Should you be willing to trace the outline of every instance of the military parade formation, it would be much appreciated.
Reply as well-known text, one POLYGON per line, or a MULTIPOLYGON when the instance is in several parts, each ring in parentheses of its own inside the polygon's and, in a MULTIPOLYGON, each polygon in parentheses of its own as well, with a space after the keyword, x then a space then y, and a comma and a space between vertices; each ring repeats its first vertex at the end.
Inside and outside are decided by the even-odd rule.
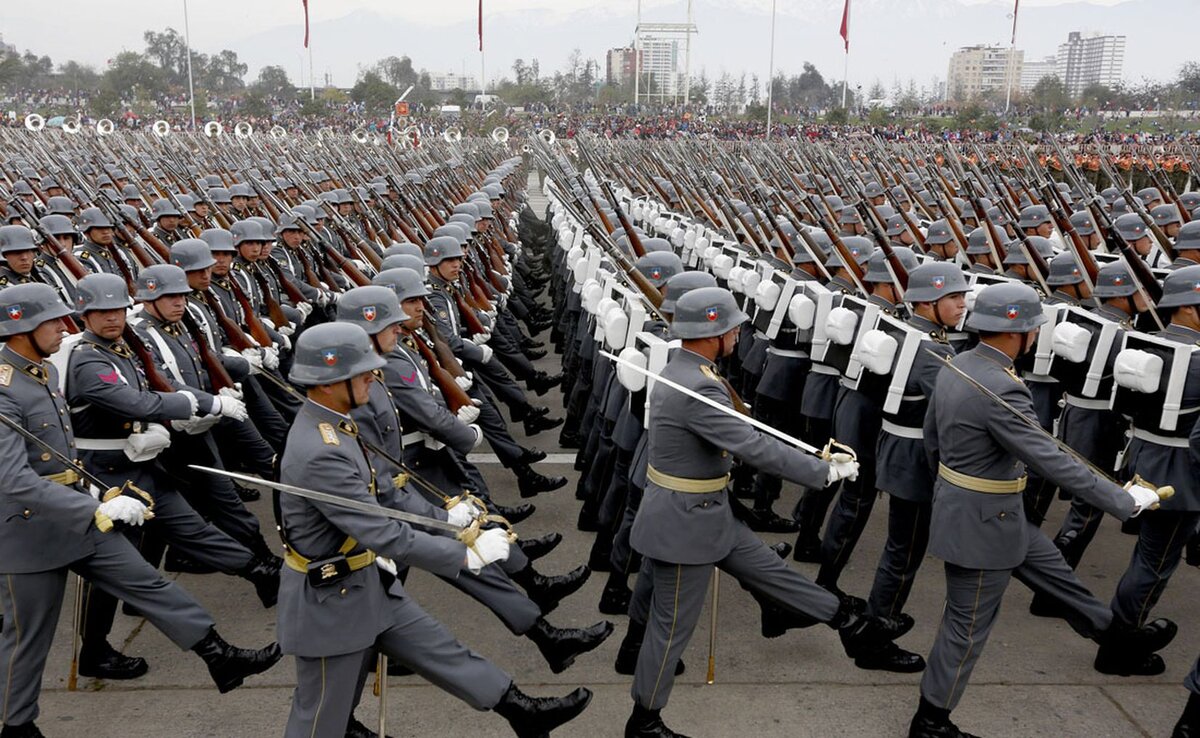
MULTIPOLYGON (((139 680, 152 665, 112 643, 118 606, 203 660, 218 690, 226 693, 288 658, 296 688, 278 726, 288 738, 387 736, 387 680, 422 678, 478 711, 493 711, 521 738, 545 736, 581 715, 594 697, 586 684, 562 696, 534 696, 425 610, 404 584, 417 568, 482 604, 558 675, 617 633, 616 673, 632 678, 626 738, 679 737, 662 715, 706 606, 710 609, 708 681, 713 682, 717 603, 726 574, 755 600, 763 638, 803 652, 796 630, 826 624, 857 669, 913 675, 910 738, 972 736, 950 719, 986 649, 1011 578, 1032 590, 1032 615, 1062 620, 1091 644, 1096 672, 1117 677, 1160 675, 1180 625, 1154 612, 1179 564, 1200 562, 1200 201, 1195 166, 1166 173, 1149 151, 1130 166, 1102 144, 908 144, 855 138, 839 142, 637 142, 538 135, 427 140, 218 130, 203 133, 9 130, 0 139, 0 470, 1 738, 37 738, 42 677, 64 604, 73 608, 70 679, 139 680), (575 451, 577 523, 589 560, 564 574, 535 567, 564 537, 518 535, 538 496, 564 489, 569 480, 538 471, 548 454, 517 439, 556 430, 558 447, 575 451), (246 649, 226 643, 207 610, 171 574, 227 574, 227 593, 273 609, 277 642, 246 649), (931 650, 917 654, 897 642, 916 625, 906 605, 929 557, 943 565, 945 601, 931 650), (1129 544, 1128 563, 1105 601, 1075 573, 1090 546, 1129 544), (624 623, 551 624, 552 612, 595 572, 607 574, 597 610, 624 623), (880 549, 869 592, 847 592, 842 577, 856 549, 880 549), (367 726, 354 715, 374 674, 380 725, 367 726), (883 540, 863 540, 873 509, 887 500, 883 540), (486 479, 473 452, 487 444, 503 471, 486 479), (1105 513, 1129 538, 1096 538, 1105 513), (793 510, 776 510, 786 482, 800 490, 793 510), (1066 513, 1057 531, 1043 525, 1057 500, 1066 513), (554 350, 560 374, 534 365, 554 350), (559 389, 562 414, 538 401, 559 389), (767 543, 760 533, 794 536, 794 543, 767 543), (818 565, 811 580, 793 562, 818 565), (247 506, 262 498, 269 520, 247 506)), ((1173 737, 1200 736, 1200 661, 1192 669, 1173 737)), ((1168 155, 1200 163, 1185 143, 1168 155)))

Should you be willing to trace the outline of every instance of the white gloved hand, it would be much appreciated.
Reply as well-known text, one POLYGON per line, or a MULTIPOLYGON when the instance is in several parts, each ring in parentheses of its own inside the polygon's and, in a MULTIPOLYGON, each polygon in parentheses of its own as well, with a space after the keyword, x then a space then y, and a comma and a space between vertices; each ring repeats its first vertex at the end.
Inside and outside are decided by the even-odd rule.
POLYGON ((460 527, 464 527, 470 524, 478 516, 479 512, 478 508, 474 505, 461 502, 447 509, 448 518, 447 522, 460 527))
POLYGON ((247 348, 240 351, 240 356, 250 364, 250 369, 251 373, 261 373, 264 366, 264 359, 260 348, 247 348))
POLYGON ((478 448, 482 443, 484 439, 484 435, 480 426, 473 424, 467 425, 475 433, 475 440, 472 447, 472 450, 478 448))
POLYGON ((260 316, 259 319, 268 329, 275 330, 278 328, 269 317, 264 316, 260 316))
POLYGON ((491 339, 491 332, 485 332, 483 333, 477 333, 471 336, 471 341, 477 345, 483 346, 491 339))
POLYGON ((302 320, 306 321, 313 311, 313 307, 311 303, 307 302, 300 302, 295 305, 296 310, 302 315, 302 320))
POLYGON ((190 415, 195 416, 199 408, 197 398, 193 392, 186 390, 177 390, 176 394, 186 397, 189 401, 190 405, 190 415))
POLYGON ((172 420, 171 425, 174 430, 192 435, 199 435, 207 431, 220 420, 220 416, 216 414, 211 414, 203 417, 198 417, 194 416, 185 420, 172 420))
POLYGON ((395 577, 398 577, 398 571, 395 563, 390 559, 385 557, 377 556, 375 559, 375 565, 380 569, 390 574, 395 577))
POLYGON ((239 399, 230 396, 214 397, 213 407, 211 410, 212 414, 233 419, 240 422, 244 422, 248 419, 248 415, 245 404, 239 399))
POLYGON ((484 344, 479 347, 483 355, 480 361, 485 364, 489 362, 492 358, 494 354, 493 350, 489 345, 484 344))
POLYGON ((827 486, 831 485, 842 479, 853 481, 857 478, 859 470, 859 463, 848 454, 842 453, 833 453, 829 462, 829 470, 827 476, 827 486))
POLYGON ((292 343, 289 336, 293 335, 296 327, 294 323, 290 323, 284 328, 288 329, 285 333, 285 329, 280 329, 280 334, 279 349, 285 351, 290 351, 292 348, 292 343))
POLYGON ((1131 517, 1135 517, 1146 510, 1152 509, 1156 506, 1160 504, 1160 499, 1156 490, 1137 484, 1129 486, 1127 490, 1134 500, 1135 506, 1135 511, 1131 517))
POLYGON ((222 388, 217 394, 221 396, 231 397, 239 400, 243 399, 243 395, 240 383, 235 383, 233 387, 222 388))
POLYGON ((477 574, 481 571, 483 567, 494 562, 508 560, 510 545, 507 532, 500 528, 486 530, 480 534, 473 545, 467 549, 467 567, 472 573, 477 574))
POLYGON ((469 375, 464 374, 463 376, 456 376, 454 379, 455 383, 464 391, 468 390, 473 386, 473 381, 469 375))
POLYGON ((459 408, 455 414, 459 421, 469 425, 473 423, 479 418, 480 412, 479 408, 472 405, 466 405, 459 408))
POLYGON ((171 441, 169 433, 166 428, 158 424, 151 423, 144 432, 131 434, 126 440, 123 450, 127 457, 135 463, 139 463, 151 460, 168 447, 171 441))
POLYGON ((276 370, 279 366, 279 350, 273 346, 269 346, 262 349, 262 366, 269 370, 276 370))
POLYGON ((226 346, 221 349, 221 353, 225 356, 236 358, 245 358, 242 354, 230 347, 226 346))
POLYGON ((102 490, 93 484, 88 484, 88 492, 91 497, 96 500, 99 501, 102 494, 103 494, 104 490, 102 490))
MULTIPOLYGON (((115 522, 122 522, 129 525, 141 526, 145 520, 147 509, 144 504, 128 496, 119 496, 99 505, 97 512, 115 522)), ((507 558, 507 548, 504 556, 507 558)))

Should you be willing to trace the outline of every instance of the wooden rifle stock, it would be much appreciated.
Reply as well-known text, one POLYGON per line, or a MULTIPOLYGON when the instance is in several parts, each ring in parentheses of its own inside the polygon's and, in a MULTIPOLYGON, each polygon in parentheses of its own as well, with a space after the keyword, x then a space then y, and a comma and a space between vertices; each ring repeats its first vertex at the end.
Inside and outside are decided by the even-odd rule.
POLYGON ((130 325, 126 325, 123 330, 122 336, 141 364, 148 385, 154 392, 174 392, 175 388, 164 376, 156 363, 152 353, 130 325))
POLYGON ((218 355, 214 352, 203 331, 196 323, 192 316, 185 311, 182 321, 195 343, 202 362, 209 377, 214 395, 222 389, 235 387, 235 383, 223 365, 218 355))

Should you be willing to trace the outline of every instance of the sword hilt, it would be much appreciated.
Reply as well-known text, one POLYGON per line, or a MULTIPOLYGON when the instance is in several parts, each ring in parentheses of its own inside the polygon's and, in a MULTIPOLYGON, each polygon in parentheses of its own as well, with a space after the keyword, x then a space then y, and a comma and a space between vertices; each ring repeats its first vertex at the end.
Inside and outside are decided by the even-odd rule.
MULTIPOLYGON (((1175 489, 1173 485, 1161 486, 1156 485, 1135 474, 1128 486, 1137 485, 1152 489, 1157 493, 1160 503, 1169 499, 1175 495, 1175 489)), ((1150 509, 1154 510, 1159 508, 1159 504, 1155 503, 1150 509)))

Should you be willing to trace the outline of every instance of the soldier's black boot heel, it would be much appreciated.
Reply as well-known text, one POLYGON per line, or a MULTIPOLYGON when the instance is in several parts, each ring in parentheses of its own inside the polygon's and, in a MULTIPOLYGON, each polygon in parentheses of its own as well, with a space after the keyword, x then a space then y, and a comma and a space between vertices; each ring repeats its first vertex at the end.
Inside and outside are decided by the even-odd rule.
POLYGON ((979 738, 961 730, 949 719, 950 711, 942 708, 937 708, 922 697, 917 711, 910 724, 908 738, 979 738))
POLYGON ((1197 738, 1200 734, 1200 695, 1191 692, 1183 713, 1174 728, 1170 738, 1197 738))
POLYGON ((687 736, 673 731, 665 725, 660 714, 660 710, 650 710, 642 707, 635 702, 632 714, 627 721, 625 728, 625 738, 687 738, 687 736))
POLYGON ((221 693, 226 693, 240 686, 246 677, 261 673, 269 669, 282 658, 282 653, 277 643, 258 650, 237 648, 224 641, 215 629, 211 629, 205 637, 191 649, 207 663, 211 677, 221 693))
POLYGON ((545 698, 532 697, 523 693, 515 684, 511 684, 499 702, 492 710, 507 720, 518 738, 547 738, 553 730, 570 721, 582 713, 592 699, 592 691, 582 687, 563 697, 545 698))

